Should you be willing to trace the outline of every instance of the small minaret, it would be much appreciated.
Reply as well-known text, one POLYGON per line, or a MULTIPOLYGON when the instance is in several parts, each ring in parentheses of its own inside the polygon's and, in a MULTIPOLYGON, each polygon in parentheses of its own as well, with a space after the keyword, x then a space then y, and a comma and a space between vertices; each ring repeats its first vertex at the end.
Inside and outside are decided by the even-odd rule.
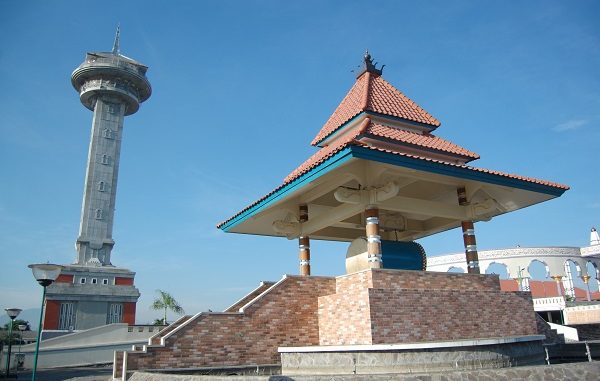
POLYGON ((91 266, 111 266, 111 252, 114 245, 112 234, 124 116, 138 112, 139 105, 151 96, 151 87, 146 75, 147 67, 138 62, 120 54, 120 32, 118 27, 112 52, 87 53, 85 61, 72 73, 71 80, 73 86, 79 93, 82 104, 93 112, 93 118, 81 215, 79 234, 76 242, 77 254, 76 264, 91 266))
POLYGON ((590 239, 590 246, 597 245, 599 245, 600 243, 600 237, 598 233, 594 227, 591 228, 590 239))

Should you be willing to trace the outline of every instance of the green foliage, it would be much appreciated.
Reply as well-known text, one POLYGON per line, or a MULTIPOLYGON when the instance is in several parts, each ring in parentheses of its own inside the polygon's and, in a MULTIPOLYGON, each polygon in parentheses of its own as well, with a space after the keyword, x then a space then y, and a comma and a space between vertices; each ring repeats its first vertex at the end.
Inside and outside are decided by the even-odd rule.
POLYGON ((183 309, 173 296, 166 292, 162 290, 156 290, 158 296, 154 300, 150 308, 154 310, 164 310, 164 319, 155 319, 155 325, 157 320, 162 320, 163 324, 167 324, 167 310, 170 310, 175 313, 179 314, 183 314, 185 313, 183 309))
MULTIPOLYGON (((12 321, 13 325, 12 329, 14 330, 12 331, 19 331, 19 325, 25 325, 27 326, 25 330, 25 331, 29 331, 31 330, 30 325, 31 324, 27 321, 19 319, 16 319, 12 321)), ((9 326, 9 325, 8 321, 3 327, 4 330, 8 330, 9 326)))

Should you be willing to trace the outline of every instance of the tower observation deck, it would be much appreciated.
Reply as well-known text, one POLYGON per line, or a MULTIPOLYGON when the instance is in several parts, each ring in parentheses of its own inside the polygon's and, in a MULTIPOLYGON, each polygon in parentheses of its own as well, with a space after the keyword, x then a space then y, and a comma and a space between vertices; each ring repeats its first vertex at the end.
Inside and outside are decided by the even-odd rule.
POLYGON ((82 105, 94 112, 88 158, 79 234, 76 242, 77 254, 76 265, 111 266, 111 252, 114 245, 112 234, 122 134, 124 117, 133 114, 138 111, 140 103, 145 101, 151 96, 151 86, 145 75, 148 68, 144 65, 120 54, 119 43, 119 31, 117 31, 113 51, 107 52, 87 53, 85 60, 71 75, 72 86, 79 92, 82 105))

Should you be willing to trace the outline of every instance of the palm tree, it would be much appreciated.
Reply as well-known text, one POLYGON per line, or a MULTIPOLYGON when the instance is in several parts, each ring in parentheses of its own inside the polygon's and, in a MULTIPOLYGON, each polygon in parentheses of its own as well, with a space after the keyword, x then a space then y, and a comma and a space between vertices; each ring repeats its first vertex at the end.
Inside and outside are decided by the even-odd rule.
POLYGON ((159 294, 158 295, 153 302, 150 309, 157 310, 164 310, 164 318, 163 320, 164 324, 167 324, 167 311, 168 309, 178 314, 183 314, 185 313, 183 309, 175 299, 167 292, 163 291, 159 289, 155 291, 159 294))

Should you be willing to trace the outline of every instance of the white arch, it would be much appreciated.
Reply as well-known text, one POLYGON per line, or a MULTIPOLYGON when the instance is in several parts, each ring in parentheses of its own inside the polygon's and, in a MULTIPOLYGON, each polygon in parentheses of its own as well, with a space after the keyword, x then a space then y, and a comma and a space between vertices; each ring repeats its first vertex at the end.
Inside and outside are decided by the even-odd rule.
POLYGON ((460 273, 465 273, 467 272, 465 268, 461 266, 458 266, 454 265, 449 267, 448 268, 446 272, 453 272, 457 273, 460 271, 452 271, 455 270, 461 270, 460 273))

